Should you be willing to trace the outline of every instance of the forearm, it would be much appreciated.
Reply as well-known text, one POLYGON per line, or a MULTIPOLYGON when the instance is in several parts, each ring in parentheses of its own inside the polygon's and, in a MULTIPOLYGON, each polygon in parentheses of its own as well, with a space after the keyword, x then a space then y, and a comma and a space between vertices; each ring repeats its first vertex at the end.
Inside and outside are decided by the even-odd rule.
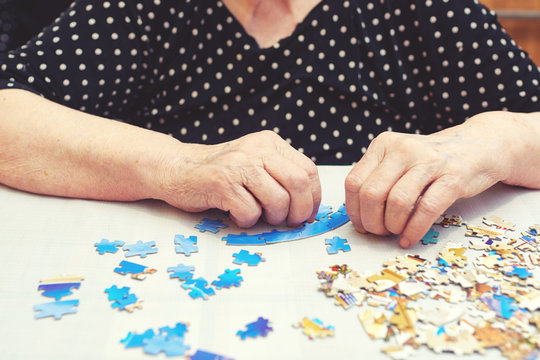
POLYGON ((164 185, 163 176, 171 156, 181 153, 183 144, 169 136, 115 121, 94 116, 59 105, 24 90, 1 90, 0 95, 0 182, 6 185, 31 192, 61 196, 124 201, 148 198, 159 198, 164 185))

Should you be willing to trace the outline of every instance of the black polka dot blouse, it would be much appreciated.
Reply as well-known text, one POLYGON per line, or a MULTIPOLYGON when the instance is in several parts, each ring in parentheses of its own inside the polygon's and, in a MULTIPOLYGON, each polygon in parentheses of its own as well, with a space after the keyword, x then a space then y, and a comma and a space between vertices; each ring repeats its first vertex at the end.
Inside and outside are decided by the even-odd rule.
POLYGON ((24 88, 72 108, 170 134, 182 141, 212 144, 231 140, 246 134, 266 129, 273 130, 319 164, 350 164, 360 158, 373 138, 383 130, 426 134, 457 124, 478 113, 494 110, 529 112, 540 110, 540 70, 501 28, 494 14, 474 0, 322 0, 296 28, 292 34, 267 48, 260 48, 237 21, 222 2, 217 0, 80 0, 73 3, 61 16, 30 42, 0 59, 0 88, 24 88))

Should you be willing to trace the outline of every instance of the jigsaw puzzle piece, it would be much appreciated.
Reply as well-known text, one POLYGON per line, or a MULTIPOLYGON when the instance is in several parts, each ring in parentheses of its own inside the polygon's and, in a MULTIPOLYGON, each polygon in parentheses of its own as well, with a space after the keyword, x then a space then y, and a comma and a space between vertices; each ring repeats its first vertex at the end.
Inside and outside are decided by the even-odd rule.
POLYGON ((269 332, 273 330, 273 328, 269 326, 269 320, 262 317, 260 317, 254 322, 250 323, 246 325, 246 330, 238 330, 237 335, 241 337, 242 341, 248 337, 256 337, 261 336, 265 337, 269 332))
POLYGON ((200 224, 195 225, 195 228, 199 229, 199 231, 203 232, 208 231, 213 233, 217 233, 221 228, 226 228, 229 226, 227 225, 222 223, 223 220, 219 219, 214 219, 216 220, 205 218, 203 218, 200 224))
POLYGON ((238 275, 240 273, 240 269, 230 270, 231 269, 226 269, 224 274, 217 276, 221 279, 219 280, 213 281, 212 284, 214 286, 218 289, 225 287, 225 288, 229 288, 234 285, 234 286, 239 287, 240 283, 243 279, 242 277, 238 275))
POLYGON ((184 284, 182 284, 182 287, 187 290, 190 290, 189 295, 193 298, 202 298, 207 301, 209 295, 215 295, 214 289, 210 288, 207 281, 204 278, 200 277, 196 279, 191 278, 187 278, 184 284))
POLYGON ((132 274, 131 277, 138 280, 143 280, 146 278, 146 274, 153 274, 158 270, 149 268, 145 266, 127 261, 121 261, 118 267, 113 270, 116 272, 125 275, 128 273, 132 274))
POLYGON ((196 353, 188 357, 189 360, 232 360, 234 359, 230 358, 220 355, 200 350, 197 350, 196 353))
POLYGON ((336 236, 331 239, 327 239, 325 240, 325 244, 331 246, 327 246, 327 250, 328 254, 336 254, 340 250, 344 252, 350 251, 351 249, 350 245, 347 243, 347 239, 340 238, 336 236))
POLYGON ((435 231, 435 229, 434 228, 430 228, 430 230, 422 237, 421 241, 423 245, 436 244, 438 241, 439 232, 435 231))
POLYGON ((149 354, 156 355, 160 353, 160 352, 164 352, 166 356, 180 356, 184 355, 186 351, 190 349, 190 345, 185 345, 183 338, 176 337, 168 338, 164 335, 156 335, 151 338, 145 339, 143 341, 143 348, 144 352, 149 354))
POLYGON ((198 252, 198 247, 196 246, 197 242, 197 237, 195 236, 190 236, 187 238, 182 235, 175 235, 174 243, 177 245, 175 248, 176 253, 182 253, 186 255, 186 256, 190 256, 192 252, 193 253, 198 252))
POLYGON ((167 271, 172 273, 171 275, 170 273, 170 278, 177 278, 180 280, 185 280, 193 277, 193 272, 196 268, 193 266, 186 266, 182 264, 180 264, 174 267, 168 267, 167 271))
POLYGON ((35 318, 38 319, 46 317, 53 317, 57 320, 62 318, 63 315, 75 313, 77 312, 77 308, 79 304, 79 300, 67 300, 63 301, 56 301, 48 303, 44 303, 40 304, 34 306, 34 311, 39 311, 40 313, 35 315, 35 318))
POLYGON ((266 245, 265 239, 261 237, 261 234, 249 235, 245 232, 240 233, 242 234, 230 234, 226 237, 223 237, 222 240, 225 240, 227 245, 266 245))
POLYGON ((72 282, 70 283, 58 283, 42 284, 38 286, 38 291, 43 290, 42 296, 55 298, 55 300, 60 300, 64 296, 72 294, 71 289, 75 288, 76 289, 80 289, 80 282, 72 282))
POLYGON ((94 246, 96 247, 96 251, 98 251, 100 255, 102 255, 106 252, 112 253, 116 253, 118 251, 118 247, 122 247, 125 243, 123 241, 119 241, 117 240, 112 242, 107 239, 102 239, 100 243, 95 243, 94 246))
POLYGON ((188 331, 188 325, 183 323, 178 322, 173 328, 167 326, 159 328, 159 334, 161 335, 166 334, 167 338, 168 339, 174 337, 178 337, 183 338, 185 333, 188 331))
POLYGON ((332 212, 332 207, 327 205, 320 204, 317 215, 316 214, 315 220, 320 220, 325 217, 328 217, 332 212))
POLYGON ((334 326, 325 326, 323 322, 320 319, 316 318, 311 319, 307 317, 304 317, 301 322, 297 323, 294 327, 300 327, 303 329, 303 333, 311 340, 315 337, 321 338, 334 336, 334 326))
POLYGON ((242 250, 238 253, 234 253, 233 255, 236 259, 232 262, 235 264, 242 265, 240 264, 246 263, 251 266, 255 266, 259 264, 260 262, 264 260, 261 253, 255 253, 251 254, 246 250, 242 250))
POLYGON ((113 308, 116 308, 120 310, 124 310, 124 309, 130 312, 136 307, 141 308, 140 302, 138 298, 135 294, 131 293, 133 294, 127 294, 127 296, 123 298, 116 299, 111 305, 113 308), (134 305, 135 306, 130 306, 130 305, 134 305))
POLYGON ((138 334, 130 332, 127 334, 126 338, 125 338, 120 341, 121 343, 125 343, 125 348, 139 347, 142 346, 145 339, 149 339, 155 336, 155 332, 151 329, 147 329, 143 334, 138 334))
POLYGON ((109 294, 108 295, 108 300, 111 301, 115 301, 117 300, 126 298, 129 292, 129 287, 118 288, 116 287, 118 286, 114 285, 109 288, 105 289, 105 293, 109 294))
POLYGON ((141 258, 145 258, 149 254, 154 254, 158 252, 158 248, 155 247, 156 243, 153 241, 143 243, 140 239, 136 244, 123 245, 123 249, 125 252, 125 257, 137 256, 138 254, 141 258))

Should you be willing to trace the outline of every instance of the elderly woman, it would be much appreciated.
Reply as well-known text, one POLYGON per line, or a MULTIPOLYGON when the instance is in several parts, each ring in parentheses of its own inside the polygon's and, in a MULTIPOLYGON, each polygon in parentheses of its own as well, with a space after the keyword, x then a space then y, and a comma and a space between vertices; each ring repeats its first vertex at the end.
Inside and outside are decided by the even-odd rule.
POLYGON ((0 176, 0 183, 27 191, 62 196, 110 200, 160 199, 188 212, 215 208, 224 209, 239 226, 250 227, 262 216, 270 225, 285 222, 292 226, 315 217, 322 194, 315 164, 356 164, 345 181, 347 211, 358 232, 401 234, 400 243, 405 248, 417 242, 435 221, 456 199, 477 194, 499 181, 519 186, 540 187, 540 71, 504 32, 493 14, 475 0, 362 1, 358 0, 168 0, 104 1, 78 0, 36 38, 0 60, 0 176))

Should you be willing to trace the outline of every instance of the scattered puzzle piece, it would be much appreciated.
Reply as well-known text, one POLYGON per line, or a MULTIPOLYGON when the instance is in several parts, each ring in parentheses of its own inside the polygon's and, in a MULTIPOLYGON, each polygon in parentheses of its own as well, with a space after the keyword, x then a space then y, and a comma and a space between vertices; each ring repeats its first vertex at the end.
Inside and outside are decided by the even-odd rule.
POLYGON ((325 240, 325 244, 331 246, 327 246, 327 250, 328 254, 336 254, 340 250, 344 252, 350 251, 351 249, 350 245, 347 243, 347 239, 340 238, 336 236, 331 239, 327 239, 325 240))
POLYGON ((51 297, 55 298, 55 300, 59 300, 63 297, 72 294, 71 288, 72 289, 74 288, 78 290, 80 286, 80 282, 72 282, 68 283, 58 283, 42 284, 38 286, 38 291, 43 290, 42 296, 51 297))
POLYGON ((108 300, 111 301, 116 301, 116 300, 125 298, 128 294, 130 289, 129 287, 118 288, 115 284, 109 288, 105 289, 105 291, 104 292, 108 294, 108 300))
POLYGON ((146 266, 141 265, 127 261, 121 261, 118 267, 113 270, 116 272, 125 275, 128 273, 132 274, 131 278, 138 280, 143 280, 146 278, 146 274, 152 274, 156 272, 156 269, 149 268, 146 266))
POLYGON ((125 343, 125 348, 139 347, 143 345, 143 341, 146 339, 152 338, 155 334, 153 330, 152 329, 148 329, 142 334, 138 334, 130 332, 128 334, 125 338, 120 341, 121 343, 125 343))
POLYGON ((494 215, 492 215, 488 217, 483 217, 483 223, 489 226, 495 227, 498 229, 506 231, 507 230, 514 231, 516 225, 517 224, 504 221, 501 217, 494 215))
POLYGON ((149 354, 156 355, 160 353, 160 352, 164 352, 166 356, 180 356, 184 355, 186 351, 190 349, 190 345, 185 345, 183 338, 175 337, 167 339, 165 335, 156 335, 151 338, 143 339, 143 348, 144 352, 149 354))
POLYGON ((170 278, 177 278, 180 280, 185 280, 193 277, 193 272, 196 268, 193 266, 186 266, 182 264, 180 264, 174 267, 168 267, 167 271, 172 273, 171 275, 170 273, 170 278))
POLYGON ((34 311, 39 311, 40 313, 35 315, 35 318, 38 319, 46 317, 53 317, 57 320, 61 319, 63 315, 75 313, 77 312, 77 308, 79 304, 79 300, 67 300, 63 301, 56 301, 48 303, 44 303, 40 304, 34 306, 34 311))
POLYGON ((439 232, 435 231, 434 228, 430 228, 430 230, 423 236, 421 240, 423 245, 436 244, 438 241, 439 232))
POLYGON ((457 226, 466 225, 466 224, 463 219, 460 215, 454 215, 448 216, 445 214, 439 218, 435 224, 447 228, 450 226, 457 226))
POLYGON ((513 265, 513 269, 511 272, 507 272, 504 274, 511 276, 517 276, 521 279, 526 279, 533 276, 533 274, 529 272, 527 268, 526 267, 522 267, 515 265, 513 265))
POLYGON ((144 243, 140 240, 136 242, 138 243, 123 246, 123 250, 125 251, 125 257, 137 256, 138 254, 141 258, 145 258, 149 254, 154 254, 158 252, 158 248, 155 247, 156 244, 155 241, 152 241, 144 243))
POLYGON ((197 350, 195 354, 188 356, 188 360, 232 360, 234 359, 230 358, 224 356, 209 352, 200 350, 197 350))
POLYGON ((200 224, 195 225, 195 228, 197 228, 202 232, 209 231, 213 233, 217 233, 218 232, 220 228, 226 228, 229 226, 227 225, 222 223, 223 220, 219 219, 214 220, 206 218, 203 218, 200 224))
POLYGON ((77 282, 81 282, 85 279, 83 277, 70 275, 65 275, 67 276, 57 276, 49 278, 41 279, 40 278, 40 283, 60 283, 77 282))
POLYGON ((218 289, 225 287, 225 288, 229 288, 232 286, 240 287, 240 283, 243 279, 242 277, 238 275, 240 273, 240 269, 231 270, 227 268, 223 274, 218 276, 220 278, 219 282, 218 280, 213 281, 212 284, 214 286, 218 289))
POLYGON ((95 243, 94 245, 101 256, 102 255, 106 253, 104 252, 115 253, 118 251, 118 247, 122 247, 125 243, 122 241, 118 241, 118 240, 110 242, 108 239, 102 239, 100 243, 95 243))
POLYGON ((184 289, 189 290, 189 295, 193 298, 202 298, 207 301, 209 295, 215 295, 214 289, 208 287, 208 282, 204 278, 200 277, 196 279, 191 278, 187 278, 185 282, 182 286, 184 289))
POLYGON ((233 256, 236 259, 232 262, 235 264, 242 265, 240 264, 246 263, 250 266, 254 266, 258 265, 261 261, 265 261, 266 260, 262 258, 262 253, 255 253, 251 254, 246 250, 242 250, 238 253, 234 253, 233 256))
POLYGON ((273 330, 269 325, 269 320, 262 317, 260 317, 254 322, 250 323, 246 325, 246 330, 240 330, 235 334, 240 336, 242 340, 246 339, 247 337, 251 337, 255 338, 256 337, 261 336, 265 337, 269 332, 273 330))
POLYGON ((198 247, 196 246, 197 242, 197 237, 195 236, 190 236, 187 238, 182 235, 175 235, 174 243, 177 245, 175 248, 176 253, 182 253, 186 255, 186 256, 190 256, 192 252, 193 253, 198 252, 198 247))
POLYGON ((294 327, 300 327, 303 329, 303 333, 308 336, 309 339, 312 340, 316 337, 320 338, 329 337, 334 337, 334 327, 329 325, 325 326, 323 322, 317 318, 311 319, 307 317, 304 317, 301 322, 297 323, 294 327))

